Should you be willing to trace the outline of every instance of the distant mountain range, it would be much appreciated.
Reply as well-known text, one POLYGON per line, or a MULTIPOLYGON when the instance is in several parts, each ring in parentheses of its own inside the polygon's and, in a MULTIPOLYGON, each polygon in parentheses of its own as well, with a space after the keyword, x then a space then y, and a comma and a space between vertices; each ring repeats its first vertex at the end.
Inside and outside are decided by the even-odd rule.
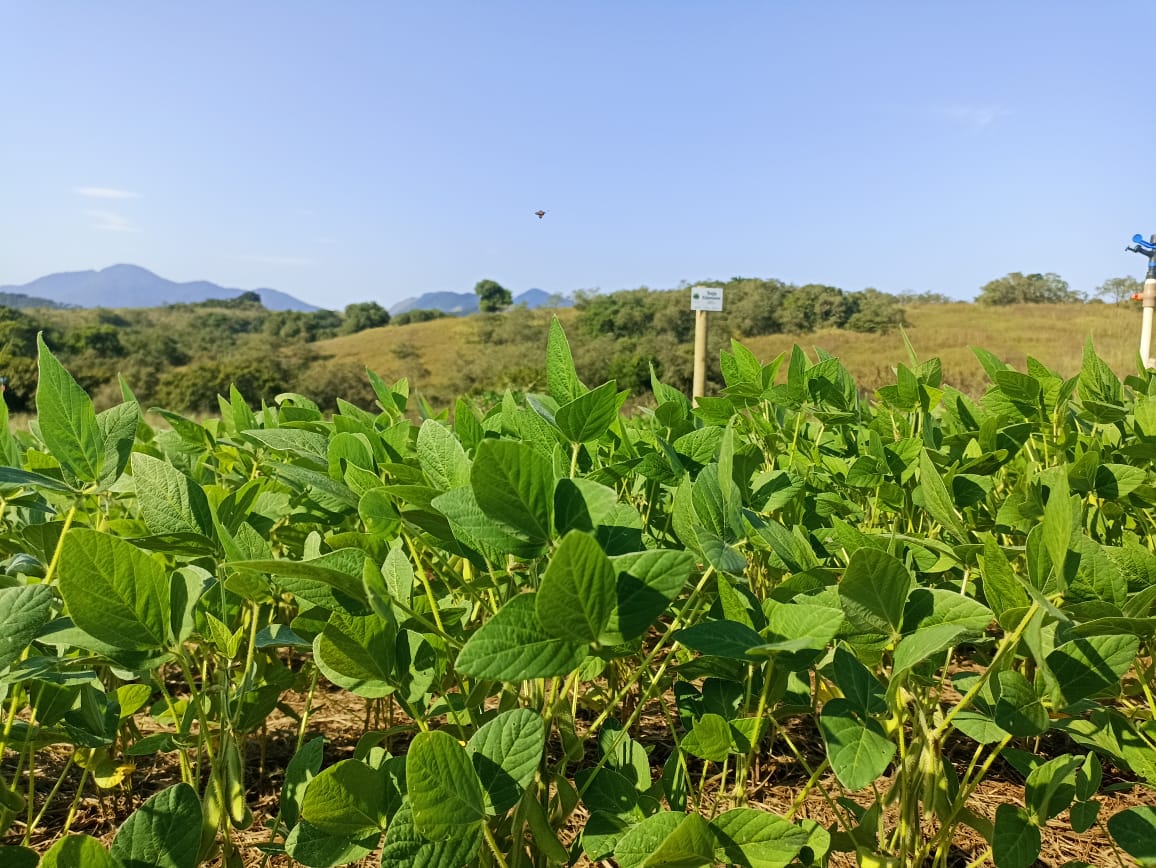
MULTIPOLYGON (((180 283, 165 279, 142 267, 129 264, 118 264, 96 271, 67 272, 48 275, 22 285, 0 286, 0 293, 27 295, 68 306, 120 308, 153 307, 176 303, 190 303, 216 299, 231 299, 241 295, 244 290, 223 287, 207 281, 180 283)), ((266 308, 272 310, 314 311, 318 308, 277 290, 262 288, 254 290, 266 308)))
MULTIPOLYGON (((118 264, 100 270, 54 273, 21 285, 0 285, 0 305, 27 307, 44 306, 127 308, 155 307, 176 303, 193 303, 216 299, 233 299, 247 290, 223 287, 208 281, 180 283, 168 280, 142 267, 130 264, 118 264)), ((432 292, 398 302, 389 309, 392 315, 419 309, 436 309, 452 315, 465 315, 478 311, 478 298, 474 293, 432 292)), ((250 291, 258 293, 265 308, 272 310, 316 311, 320 308, 277 290, 261 288, 250 291)), ((573 305, 573 299, 552 295, 540 289, 533 288, 514 296, 513 304, 531 308, 573 305)))
MULTIPOLYGON (((465 315, 478 312, 478 296, 473 293, 439 292, 430 292, 417 297, 404 299, 389 308, 390 315, 395 315, 414 310, 438 310, 455 315, 465 315)), ((553 305, 561 307, 573 305, 573 300, 566 297, 553 295, 537 288, 532 288, 513 297, 513 306, 524 305, 529 308, 535 308, 553 305)))

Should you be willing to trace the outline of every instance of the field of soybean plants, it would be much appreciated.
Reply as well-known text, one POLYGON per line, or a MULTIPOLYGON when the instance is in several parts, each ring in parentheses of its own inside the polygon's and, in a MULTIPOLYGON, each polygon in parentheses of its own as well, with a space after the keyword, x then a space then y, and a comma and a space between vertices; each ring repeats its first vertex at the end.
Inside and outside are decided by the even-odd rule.
POLYGON ((1024 373, 977 349, 991 385, 971 398, 943 383, 939 362, 912 357, 867 401, 837 358, 798 350, 765 364, 737 342, 720 358, 726 389, 697 403, 653 377, 654 408, 623 416, 624 392, 579 382, 565 334, 555 321, 547 348, 548 389, 479 408, 463 398, 446 414, 369 373, 379 404, 370 411, 345 403, 328 419, 301 394, 255 408, 237 391, 221 397, 219 418, 198 421, 153 407, 148 419, 125 384, 122 403, 101 413, 41 341, 37 416, 26 433, 0 429, 0 864, 6 868, 189 868, 196 866, 654 866, 984 866, 1156 864, 1156 512, 1156 375, 1143 370, 1121 381, 1088 344, 1080 374, 1067 381, 1030 358, 1024 373))

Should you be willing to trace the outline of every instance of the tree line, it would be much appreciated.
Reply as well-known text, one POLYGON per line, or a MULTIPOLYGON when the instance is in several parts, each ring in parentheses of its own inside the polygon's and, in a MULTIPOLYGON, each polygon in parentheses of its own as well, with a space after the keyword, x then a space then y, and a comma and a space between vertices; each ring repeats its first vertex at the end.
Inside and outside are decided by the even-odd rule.
POLYGON ((1031 273, 1013 272, 983 285, 975 302, 980 304, 996 306, 1026 303, 1078 303, 1097 300, 1118 303, 1131 300, 1132 296, 1141 292, 1143 287, 1142 281, 1130 276, 1117 277, 1106 280, 1094 290, 1090 297, 1074 289, 1056 273, 1031 273))

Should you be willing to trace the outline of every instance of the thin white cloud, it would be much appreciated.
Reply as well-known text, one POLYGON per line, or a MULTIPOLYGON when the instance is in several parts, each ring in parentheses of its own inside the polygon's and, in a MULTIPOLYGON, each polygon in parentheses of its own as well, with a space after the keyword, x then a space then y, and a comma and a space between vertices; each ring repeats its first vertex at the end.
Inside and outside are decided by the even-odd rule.
POLYGON ((251 254, 237 256, 237 258, 244 261, 268 265, 290 267, 304 267, 311 266, 316 264, 316 260, 308 257, 286 256, 251 254))
POLYGON ((140 198, 141 194, 135 192, 113 188, 88 186, 74 187, 73 192, 78 195, 89 198, 119 200, 140 198))
POLYGON ((1007 109, 997 106, 969 105, 940 106, 935 110, 936 114, 954 123, 976 130, 986 129, 1002 118, 1009 116, 1012 112, 1007 109))
POLYGON ((91 227, 100 230, 118 232, 134 232, 138 231, 126 217, 115 212, 103 210, 89 210, 85 213, 93 220, 91 227))

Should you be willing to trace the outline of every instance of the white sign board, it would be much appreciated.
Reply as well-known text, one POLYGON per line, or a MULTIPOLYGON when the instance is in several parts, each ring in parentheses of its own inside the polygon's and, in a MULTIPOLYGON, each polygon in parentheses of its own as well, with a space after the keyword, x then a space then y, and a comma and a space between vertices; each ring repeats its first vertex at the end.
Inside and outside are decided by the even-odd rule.
POLYGON ((691 311, 704 311, 721 312, 723 308, 723 288, 696 286, 691 288, 691 311))

